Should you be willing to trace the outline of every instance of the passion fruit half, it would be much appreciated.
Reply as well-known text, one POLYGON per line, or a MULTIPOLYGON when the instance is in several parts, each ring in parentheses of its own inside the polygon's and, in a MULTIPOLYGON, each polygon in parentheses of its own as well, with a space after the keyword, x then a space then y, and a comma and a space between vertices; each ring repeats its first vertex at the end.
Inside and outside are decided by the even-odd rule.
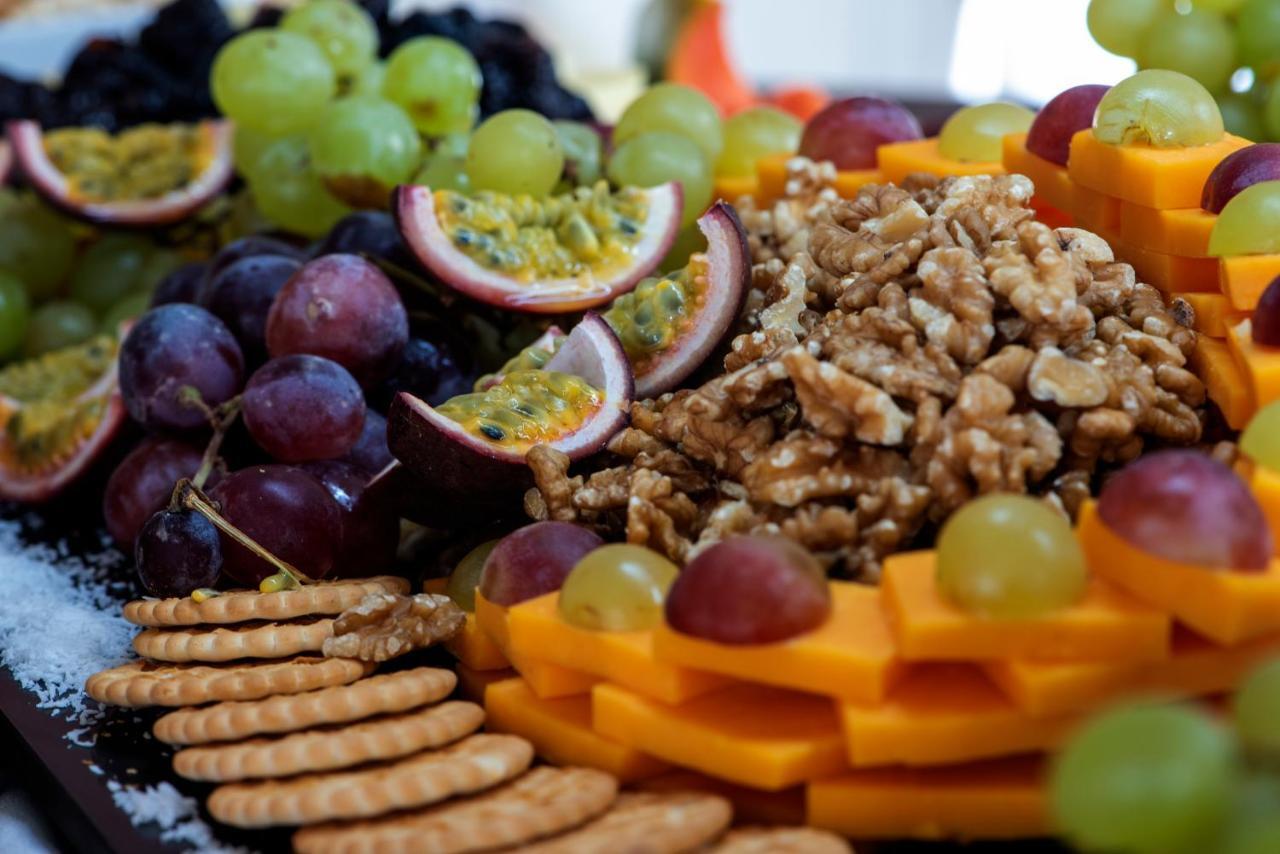
POLYGON ((618 338, 598 314, 590 313, 577 325, 543 369, 513 371, 485 391, 457 396, 434 408, 404 391, 395 398, 388 414, 388 442, 393 455, 435 495, 492 498, 497 504, 530 483, 524 455, 536 444, 548 444, 575 460, 596 453, 626 424, 635 389, 631 369, 618 338))
POLYGON ((67 128, 45 131, 36 120, 19 120, 8 123, 7 132, 17 162, 32 187, 51 204, 80 219, 99 224, 126 227, 165 226, 184 220, 220 193, 233 176, 231 123, 221 120, 208 120, 193 124, 143 124, 112 135, 96 128, 67 128))
POLYGON ((533 313, 564 313, 597 307, 628 291, 657 267, 675 239, 682 213, 683 195, 678 182, 645 189, 627 186, 611 193, 604 181, 541 200, 525 195, 514 196, 484 191, 470 195, 420 186, 400 186, 394 194, 392 207, 407 245, 426 268, 449 286, 474 299, 511 310, 533 313))
POLYGON ((32 503, 51 499, 85 472, 116 435, 127 415, 118 387, 117 372, 118 337, 101 334, 88 342, 13 364, 0 371, 0 500, 32 503))

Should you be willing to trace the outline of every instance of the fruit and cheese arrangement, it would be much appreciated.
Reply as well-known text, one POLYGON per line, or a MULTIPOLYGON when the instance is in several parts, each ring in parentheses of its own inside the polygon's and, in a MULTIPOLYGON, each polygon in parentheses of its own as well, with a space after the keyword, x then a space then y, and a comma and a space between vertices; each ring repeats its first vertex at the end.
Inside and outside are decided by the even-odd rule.
POLYGON ((1141 58, 1142 69, 1113 85, 1073 85, 1037 110, 1006 102, 962 106, 929 135, 911 110, 891 99, 799 88, 757 93, 729 63, 719 3, 696 3, 673 38, 664 76, 604 123, 558 81, 548 53, 520 26, 456 11, 392 16, 385 1, 307 0, 232 23, 212 0, 175 0, 133 41, 92 41, 55 86, 0 78, 6 133, 0 164, 0 498, 37 521, 90 496, 93 527, 129 559, 110 596, 94 599, 132 640, 76 680, 75 702, 142 711, 148 744, 213 822, 251 844, 320 851, 875 851, 901 840, 1155 854, 1280 851, 1280 145, 1263 139, 1280 107, 1227 90, 1236 47, 1220 43, 1227 15, 1239 23, 1240 59, 1262 76, 1280 56, 1276 2, 1091 2, 1088 23, 1104 48, 1141 58))

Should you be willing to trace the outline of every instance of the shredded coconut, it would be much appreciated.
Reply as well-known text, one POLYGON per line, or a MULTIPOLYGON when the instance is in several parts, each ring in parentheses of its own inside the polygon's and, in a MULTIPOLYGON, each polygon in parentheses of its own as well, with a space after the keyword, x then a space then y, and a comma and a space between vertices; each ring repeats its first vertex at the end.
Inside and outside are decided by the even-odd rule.
POLYGON ((192 846, 191 850, 208 854, 247 854, 249 849, 225 846, 214 837, 212 830, 199 816, 197 799, 184 795, 166 781, 153 786, 127 786, 110 779, 107 785, 116 806, 127 814, 134 826, 155 822, 161 829, 159 840, 168 843, 180 843, 192 846))

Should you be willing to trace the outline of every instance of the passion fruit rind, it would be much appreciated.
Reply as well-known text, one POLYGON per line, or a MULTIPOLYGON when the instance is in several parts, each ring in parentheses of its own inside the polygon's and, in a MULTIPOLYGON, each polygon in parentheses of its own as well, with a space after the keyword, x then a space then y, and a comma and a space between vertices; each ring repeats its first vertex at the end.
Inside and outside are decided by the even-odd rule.
POLYGON ((188 218, 222 191, 233 176, 231 123, 224 120, 206 120, 193 125, 142 125, 112 136, 96 128, 71 128, 46 131, 34 120, 9 121, 6 130, 18 165, 34 189, 49 203, 75 217, 97 224, 125 227, 149 227, 169 225, 188 218))
MULTIPOLYGON (((484 398, 483 404, 474 400, 456 404, 457 397, 437 409, 402 391, 393 401, 388 414, 388 444, 394 456, 413 474, 422 480, 424 490, 445 500, 457 499, 471 504, 488 496, 500 504, 532 484, 524 457, 532 443, 504 434, 501 438, 483 432, 484 421, 475 415, 500 402, 519 405, 521 401, 500 385, 484 393, 463 398, 484 398)), ((572 399, 560 414, 562 425, 574 424, 570 410, 579 415, 576 426, 557 435, 545 430, 537 438, 575 460, 597 453, 627 422, 635 388, 630 367, 618 338, 598 314, 588 313, 547 363, 545 380, 562 383, 555 375, 574 377, 572 395, 580 404, 586 400, 584 388, 593 392, 591 405, 577 406, 572 399)), ((517 372, 521 384, 537 384, 536 372, 517 372)), ((550 394, 537 397, 545 403, 550 394)))
POLYGON ((469 196, 417 186, 400 186, 393 196, 392 208, 407 246, 430 272, 464 295, 503 308, 532 313, 558 313, 578 311, 601 305, 629 290, 656 268, 676 237, 684 198, 677 182, 646 189, 627 187, 610 194, 602 181, 593 188, 577 188, 570 193, 547 199, 486 193, 469 196))

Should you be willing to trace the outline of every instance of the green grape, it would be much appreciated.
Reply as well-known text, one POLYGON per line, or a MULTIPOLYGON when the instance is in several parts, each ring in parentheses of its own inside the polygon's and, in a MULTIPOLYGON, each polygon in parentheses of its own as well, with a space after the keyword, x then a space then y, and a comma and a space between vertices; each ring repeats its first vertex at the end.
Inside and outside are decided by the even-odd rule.
POLYGON ((274 141, 273 137, 262 132, 253 130, 245 126, 237 124, 234 128, 232 147, 233 160, 239 172, 247 177, 253 174, 263 151, 274 141))
POLYGON ((152 284, 146 280, 148 263, 155 248, 150 240, 134 234, 115 233, 106 235, 85 251, 71 278, 70 297, 100 315, 125 296, 152 284))
POLYGON ((590 127, 582 123, 565 120, 558 120, 552 122, 565 157, 566 190, 574 186, 592 186, 602 175, 603 147, 600 135, 590 127))
POLYGON ((701 149, 686 137, 667 132, 651 132, 634 137, 616 149, 608 162, 607 175, 614 184, 650 187, 669 181, 680 181, 683 191, 683 225, 692 225, 710 204, 713 187, 711 168, 701 149))
POLYGON ((422 167, 413 178, 413 183, 435 189, 448 189, 466 193, 470 191, 470 181, 466 172, 466 155, 470 137, 466 134, 450 134, 437 140, 435 147, 427 157, 422 167))
POLYGON ((591 551, 577 563, 566 578, 559 594, 559 612, 568 623, 580 628, 599 631, 636 631, 651 628, 661 621, 667 592, 679 573, 679 569, 662 555, 645 547, 627 544, 610 544, 591 551))
POLYGON ((30 314, 30 308, 26 290, 21 281, 11 274, 0 271, 0 360, 7 360, 12 357, 23 343, 30 314))
POLYGON ((1280 181, 1264 181, 1245 188, 1229 201, 1218 215, 1212 229, 1208 249, 1211 256, 1228 256, 1258 254, 1272 254, 1280 251, 1280 181))
POLYGON ((1234 808, 1220 845, 1211 848, 1219 854, 1274 854, 1280 850, 1280 778, 1266 768, 1246 773, 1237 786, 1234 808))
POLYGON ((301 5, 294 7, 285 14, 280 24, 280 29, 308 38, 321 48, 336 74, 342 78, 349 78, 374 61, 379 42, 376 25, 366 11, 349 0, 308 0, 301 5))
POLYGON ((1087 23, 1090 34, 1107 51, 1123 56, 1135 58, 1139 55, 1145 33, 1159 15, 1171 6, 1170 0, 1091 0, 1087 13, 1087 23))
POLYGON ((1268 138, 1275 139, 1280 138, 1280 86, 1271 85, 1268 89, 1262 105, 1262 112, 1263 124, 1268 133, 1268 138))
POLYGON ((480 582, 484 567, 490 553, 498 543, 499 539, 493 539, 476 546, 463 557, 449 576, 445 592, 460 608, 469 613, 475 612, 475 594, 480 582))
POLYGON ((1242 742, 1247 750, 1261 757, 1280 760, 1280 657, 1257 668, 1245 681, 1235 696, 1233 711, 1236 729, 1242 742))
POLYGON ((738 176, 751 176, 755 174, 757 160, 769 154, 796 152, 804 126, 794 117, 773 107, 756 107, 739 112, 724 123, 724 147, 715 165, 715 175, 738 176))
POLYGON ((1280 472, 1280 401, 1274 401, 1259 409, 1249 421, 1239 439, 1240 450, 1257 465, 1280 472))
POLYGON ((120 324, 128 320, 135 319, 148 310, 151 297, 150 291, 139 291, 125 296, 105 311, 99 329, 104 333, 113 334, 118 333, 120 324))
POLYGON ((546 196, 553 189, 564 168, 564 155, 555 130, 549 121, 538 114, 524 109, 513 109, 496 113, 477 127, 470 140, 466 157, 466 171, 472 188, 511 194, 525 193, 535 197, 546 196))
POLYGON ((82 343, 98 333, 98 323, 92 311, 84 305, 68 301, 52 301, 38 308, 30 315, 23 344, 23 355, 29 358, 82 343))
POLYGON ((1259 106, 1250 95, 1229 92, 1217 96, 1217 101, 1222 117, 1225 130, 1229 133, 1253 141, 1259 141, 1268 138, 1259 106))
POLYGON ((323 112, 310 134, 309 140, 312 166, 335 196, 358 207, 384 207, 391 189, 411 177, 421 158, 421 139, 409 118, 399 106, 380 97, 352 96, 333 101, 323 112))
POLYGON ((1074 604, 1084 592, 1088 577, 1083 554, 1067 520, 1039 500, 1023 495, 993 494, 970 501, 953 514, 943 527, 937 541, 937 584, 942 593, 961 607, 977 615, 996 618, 1020 618, 1037 616, 1074 604))
POLYGON ((684 136, 694 141, 704 153, 708 163, 715 163, 723 147, 723 131, 718 110, 704 94, 691 87, 673 83, 661 83, 652 87, 629 105, 614 128, 612 139, 615 147, 643 133, 668 132, 684 136))
POLYGON ((1236 69, 1234 32, 1222 14, 1195 8, 1184 15, 1171 11, 1159 16, 1146 33, 1140 61, 1142 67, 1174 70, 1190 76, 1211 91, 1225 91, 1232 72, 1236 69))
POLYGON ((477 104, 482 80, 479 66, 467 50, 455 42, 441 37, 421 37, 407 40, 391 54, 387 62, 383 86, 383 95, 398 104, 407 111, 417 128, 426 135, 437 136, 470 130, 478 112, 477 104))
POLYGON ((1218 12, 1227 15, 1235 13, 1243 5, 1244 0, 1194 0, 1193 5, 1195 9, 1201 9, 1209 11, 1218 12))
POLYGON ((55 295, 69 274, 75 255, 75 237, 65 221, 32 197, 8 200, 0 211, 4 223, 0 231, 0 269, 11 273, 24 283, 32 302, 40 302, 55 295))
POLYGON ((375 61, 367 64, 352 77, 347 80, 344 93, 350 95, 364 95, 382 97, 386 71, 386 63, 375 61))
POLYGON ((1237 768, 1234 746, 1229 735, 1220 725, 1194 710, 1181 706, 1143 706, 1118 709, 1102 714, 1078 730, 1057 758, 1051 777, 1051 800, 1059 827, 1073 844, 1086 850, 1157 854, 1210 850, 1204 845, 1218 829, 1227 815, 1237 768))
POLYGON ((1236 34, 1239 63, 1253 68, 1255 72, 1265 77, 1271 76, 1280 64, 1280 0, 1245 0, 1238 10, 1236 18, 1236 34))
POLYGON ((1099 141, 1110 144, 1146 143, 1159 148, 1187 147, 1209 144, 1220 140, 1224 132, 1222 116, 1212 96, 1203 85, 1183 73, 1161 69, 1149 69, 1138 72, 1112 87, 1100 100, 1095 116, 1094 133, 1099 141))
POLYGON ((321 237, 351 210, 327 192, 321 179, 311 167, 306 139, 301 137, 285 137, 275 141, 264 150, 250 185, 254 200, 263 215, 280 227, 308 237, 321 237))
POLYGON ((1000 161, 1002 157, 1002 140, 1005 135, 1028 131, 1036 115, 1027 108, 1007 103, 997 102, 988 104, 963 108, 952 115, 942 127, 939 137, 939 153, 952 160, 974 162, 991 162, 1000 161))
POLYGON ((211 90, 215 102, 224 115, 247 127, 274 136, 301 131, 312 123, 323 106, 333 97, 336 87, 334 71, 321 49, 307 38, 290 32, 258 29, 236 36, 219 50, 211 70, 211 90))

